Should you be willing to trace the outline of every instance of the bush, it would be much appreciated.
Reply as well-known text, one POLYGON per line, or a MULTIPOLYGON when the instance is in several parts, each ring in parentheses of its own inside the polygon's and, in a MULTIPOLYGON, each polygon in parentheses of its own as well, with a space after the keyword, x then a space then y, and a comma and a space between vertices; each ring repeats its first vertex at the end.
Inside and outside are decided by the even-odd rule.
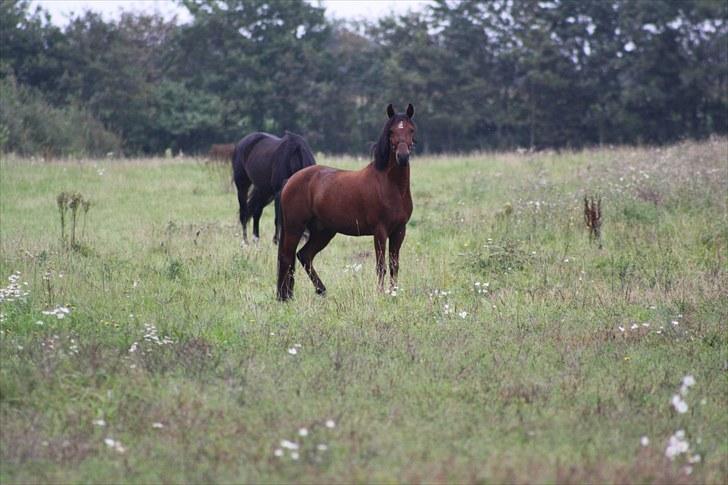
POLYGON ((24 155, 63 156, 83 156, 102 155, 110 152, 119 153, 122 143, 120 137, 104 128, 101 123, 84 110, 74 105, 59 108, 51 105, 37 92, 27 87, 18 85, 12 76, 0 80, 0 149, 4 152, 13 152, 24 155))

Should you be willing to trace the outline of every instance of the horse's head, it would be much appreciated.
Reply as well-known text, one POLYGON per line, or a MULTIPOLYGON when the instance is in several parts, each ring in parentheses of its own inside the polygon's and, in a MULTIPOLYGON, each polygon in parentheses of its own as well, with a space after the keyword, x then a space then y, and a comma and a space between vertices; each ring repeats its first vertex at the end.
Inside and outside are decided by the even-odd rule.
POLYGON ((414 108, 412 104, 409 104, 405 113, 396 114, 393 105, 389 104, 387 108, 388 121, 385 125, 379 140, 375 146, 375 163, 378 169, 383 169, 387 167, 392 153, 399 166, 403 167, 408 165, 411 151, 414 145, 414 139, 416 130, 416 126, 412 119, 414 115, 414 108))

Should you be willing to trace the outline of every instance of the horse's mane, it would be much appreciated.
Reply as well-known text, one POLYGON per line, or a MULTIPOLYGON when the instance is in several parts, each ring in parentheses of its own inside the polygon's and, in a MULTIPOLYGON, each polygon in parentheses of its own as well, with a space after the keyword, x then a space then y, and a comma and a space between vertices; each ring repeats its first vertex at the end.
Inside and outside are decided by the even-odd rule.
POLYGON ((414 125, 414 121, 405 114, 396 114, 387 120, 384 126, 377 142, 373 145, 371 150, 374 158, 375 167, 379 170, 385 170, 388 166, 391 147, 389 135, 392 125, 401 121, 406 121, 409 123, 414 125))
POLYGON ((271 181, 272 188, 276 193, 281 190, 286 180, 296 172, 306 167, 316 164, 315 158, 309 145, 303 137, 287 130, 282 138, 280 146, 276 149, 273 155, 273 169, 271 181))

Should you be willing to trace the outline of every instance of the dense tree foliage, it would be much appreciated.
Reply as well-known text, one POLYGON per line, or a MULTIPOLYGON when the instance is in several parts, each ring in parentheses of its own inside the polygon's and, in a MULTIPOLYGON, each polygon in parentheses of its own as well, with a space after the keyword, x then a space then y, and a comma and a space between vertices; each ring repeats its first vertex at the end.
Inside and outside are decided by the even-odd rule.
MULTIPOLYGON (((303 0, 179 0, 191 12, 192 22, 183 24, 152 16, 126 14, 111 22, 89 12, 75 18, 63 29, 53 26, 43 10, 30 11, 28 0, 0 1, 0 69, 4 98, 22 93, 60 110, 72 108, 122 138, 125 153, 158 153, 167 149, 204 152, 210 144, 234 141, 251 131, 298 131, 308 137, 316 151, 365 153, 381 122, 383 105, 417 105, 420 149, 433 152, 516 147, 574 147, 603 143, 658 143, 728 132, 728 4, 721 0, 529 0, 435 1, 423 11, 363 24, 328 20, 323 9, 303 0)), ((4 99, 0 129, 10 140, 18 136, 12 108, 23 105, 4 99)), ((16 140, 5 144, 6 149, 33 151, 16 140)), ((38 125, 28 129, 48 132, 49 127, 38 125)))

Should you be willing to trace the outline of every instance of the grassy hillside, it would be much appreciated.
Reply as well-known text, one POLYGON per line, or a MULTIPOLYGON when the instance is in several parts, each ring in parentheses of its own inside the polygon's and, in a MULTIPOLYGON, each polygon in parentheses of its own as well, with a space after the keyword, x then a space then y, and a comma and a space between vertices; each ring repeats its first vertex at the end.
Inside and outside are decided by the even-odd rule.
MULTIPOLYGON (((294 302, 275 302, 276 247, 272 245, 272 207, 266 209, 260 244, 243 247, 228 170, 193 160, 90 161, 43 164, 9 158, 0 161, 0 277, 11 278, 0 299, 0 478, 3 482, 134 481, 358 482, 509 481, 725 482, 728 476, 728 255, 728 140, 720 139, 659 149, 606 149, 574 153, 506 154, 413 159, 412 188, 415 209, 401 254, 400 289, 395 296, 376 292, 372 239, 337 236, 314 263, 329 291, 319 298, 299 265, 294 302), (75 190, 93 202, 84 222, 80 214, 76 250, 62 245, 57 194, 75 190), (603 249, 590 242, 583 218, 583 195, 602 196, 603 249)), ((362 165, 353 160, 319 159, 323 163, 352 169, 362 165)))

